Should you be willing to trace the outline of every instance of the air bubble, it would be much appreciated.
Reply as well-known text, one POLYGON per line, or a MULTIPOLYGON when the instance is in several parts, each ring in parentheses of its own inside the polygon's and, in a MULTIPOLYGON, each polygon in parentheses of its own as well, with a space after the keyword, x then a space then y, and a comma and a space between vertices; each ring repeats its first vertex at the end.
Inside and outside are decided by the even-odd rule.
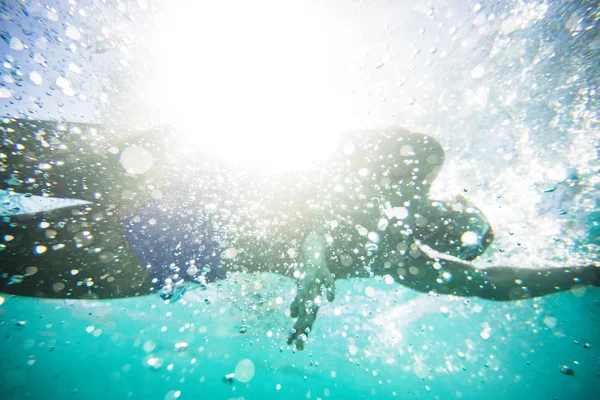
POLYGON ((255 367, 253 363, 250 359, 242 359, 237 365, 235 369, 235 376, 238 381, 245 383, 250 381, 253 377, 255 373, 255 367))
POLYGON ((11 49, 16 51, 20 51, 24 49, 24 45, 22 41, 18 38, 17 37, 13 37, 10 41, 10 47, 11 49))
POLYGON ((0 98, 8 98, 12 97, 12 92, 9 90, 3 87, 0 87, 0 98))
POLYGON ((65 284, 61 282, 57 282, 52 285, 52 287, 54 292, 58 293, 65 289, 65 284))
POLYGON ((42 76, 39 72, 35 71, 34 71, 30 73, 29 77, 30 79, 34 84, 38 86, 42 85, 43 81, 43 77, 42 76))
POLYGON ((77 28, 73 26, 69 26, 65 31, 65 35, 70 39, 77 41, 79 41, 81 38, 81 33, 77 28))
POLYGON ((471 75, 472 79, 476 80, 482 78, 485 74, 485 69, 482 65, 478 65, 471 71, 471 75))
POLYGON ((8 284, 9 285, 22 283, 24 279, 24 276, 22 275, 14 275, 10 277, 8 284))
POLYGON ((149 340, 145 342, 143 346, 143 350, 148 353, 152 352, 156 347, 156 342, 152 341, 153 340, 149 340))
POLYGON ((152 168, 153 162, 153 157, 149 151, 139 146, 130 146, 123 150, 120 157, 120 163, 127 172, 131 174, 143 174, 147 172, 152 168))
POLYGON ((378 221, 377 225, 377 229, 380 231, 384 231, 388 228, 389 224, 389 223, 388 219, 384 218, 382 218, 378 221))

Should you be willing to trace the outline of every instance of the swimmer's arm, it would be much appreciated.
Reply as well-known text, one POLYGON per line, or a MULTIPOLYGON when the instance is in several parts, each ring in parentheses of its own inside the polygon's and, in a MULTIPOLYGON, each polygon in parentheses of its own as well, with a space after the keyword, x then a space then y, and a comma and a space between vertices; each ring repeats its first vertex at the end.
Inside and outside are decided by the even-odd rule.
POLYGON ((600 282, 600 268, 593 265, 588 266, 562 267, 519 268, 503 266, 498 266, 477 270, 482 282, 477 290, 477 296, 488 299, 501 301, 518 300, 524 298, 537 297, 569 290, 574 288, 593 285, 598 286, 600 282))
POLYGON ((427 268, 437 272, 435 280, 429 278, 431 290, 464 296, 474 296, 490 300, 507 301, 536 297, 570 290, 576 286, 600 285, 600 267, 596 265, 568 267, 541 267, 537 268, 525 267, 493 266, 483 269, 478 268, 472 264, 454 258, 430 257, 427 268))
POLYGON ((297 294, 290 308, 290 313, 292 318, 297 318, 293 328, 288 338, 288 344, 295 342, 297 348, 301 350, 316 318, 321 302, 322 285, 324 287, 328 301, 333 301, 335 297, 335 282, 325 260, 326 244, 324 237, 315 232, 307 236, 302 245, 300 256, 300 262, 295 270, 299 273, 297 294))

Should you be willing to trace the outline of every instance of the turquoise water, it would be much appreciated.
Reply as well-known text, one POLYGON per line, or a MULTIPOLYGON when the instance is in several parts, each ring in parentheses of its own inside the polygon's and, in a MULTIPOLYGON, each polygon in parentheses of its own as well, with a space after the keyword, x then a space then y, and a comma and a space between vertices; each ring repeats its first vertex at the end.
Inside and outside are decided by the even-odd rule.
MULTIPOLYGON (((464 194, 488 216, 497 239, 476 265, 578 265, 600 260, 600 110, 597 91, 600 86, 600 17, 595 2, 564 1, 349 1, 277 3, 271 2, 204 2, 191 12, 183 0, 171 7, 153 0, 79 2, 2 1, 0 28, 0 115, 104 123, 124 129, 144 129, 162 122, 190 131, 220 157, 233 149, 235 156, 256 156, 246 162, 299 158, 309 164, 338 137, 325 131, 397 125, 432 135, 445 147, 446 163, 432 189, 435 198, 464 194), (156 16, 166 9, 186 13, 187 21, 171 32, 156 29, 165 22, 156 16), (223 126, 250 134, 238 144, 218 129, 223 126), (257 137, 266 131, 282 135, 257 137)), ((323 305, 304 351, 295 351, 284 343, 293 323, 288 310, 295 284, 291 279, 265 274, 250 278, 237 277, 187 292, 180 301, 168 305, 157 296, 101 301, 66 301, 17 297, 0 293, 0 399, 414 399, 600 399, 600 288, 587 288, 525 301, 507 303, 419 294, 376 278, 338 281, 336 301, 323 305)), ((1 215, 61 206, 63 200, 8 198, 1 192, 1 215)))
POLYGON ((186 293, 184 301, 165 305, 157 296, 111 301, 62 301, 7 297, 1 307, 2 399, 76 398, 81 399, 130 398, 169 399, 177 398, 254 399, 265 398, 306 399, 346 398, 501 399, 595 399, 598 394, 600 343, 600 294, 598 290, 555 295, 538 300, 504 304, 478 300, 453 299, 420 295, 373 280, 338 281, 338 292, 347 295, 324 307, 304 352, 294 352, 284 344, 290 320, 285 313, 293 284, 291 280, 265 275, 260 280, 263 286, 252 299, 266 302, 254 310, 251 302, 227 299, 242 290, 242 282, 186 293), (224 375, 234 372, 241 360, 250 360, 254 371, 244 362, 237 373, 249 382, 224 383, 224 375), (564 364, 576 373, 570 376, 559 372, 564 364), (177 350, 175 345, 186 342, 187 350, 177 350), (371 298, 364 293, 367 287, 374 288, 371 298), (242 323, 248 327, 247 333, 239 333, 242 323), (283 304, 275 304, 279 295, 284 299, 283 304))

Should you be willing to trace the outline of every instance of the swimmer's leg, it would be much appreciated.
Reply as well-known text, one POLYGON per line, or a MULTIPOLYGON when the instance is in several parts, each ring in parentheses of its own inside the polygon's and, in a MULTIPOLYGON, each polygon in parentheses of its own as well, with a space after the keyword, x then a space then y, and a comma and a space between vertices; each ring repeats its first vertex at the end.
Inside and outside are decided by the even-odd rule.
POLYGON ((131 207, 147 202, 151 197, 152 192, 160 188, 160 167, 163 154, 161 147, 160 133, 144 132, 130 135, 113 131, 101 125, 15 119, 2 119, 0 123, 0 190, 8 190, 18 193, 27 193, 40 196, 79 199, 118 208, 131 207), (128 165, 121 162, 123 155, 132 155, 132 164, 137 164, 143 170, 134 171, 125 169, 128 165), (134 152, 124 153, 124 150, 135 147, 134 152))
POLYGON ((472 290, 475 296, 491 300, 504 301, 517 300, 547 295, 592 285, 600 286, 600 267, 595 265, 576 267, 565 267, 519 268, 498 266, 476 271, 482 283, 472 290))
MULTIPOLYGON (((395 277, 398 282, 413 289, 423 292, 432 292, 470 297, 474 296, 489 300, 504 301, 511 301, 537 297, 556 293, 590 285, 600 286, 600 267, 597 263, 586 266, 566 267, 550 267, 528 268, 501 266, 491 266, 484 269, 480 269, 470 263, 447 258, 443 256, 437 257, 433 256, 425 263, 413 269, 414 273, 410 273, 395 277)), ((421 259, 429 258, 422 254, 421 259)))
POLYGON ((26 215, 0 216, 0 291, 16 295, 55 298, 112 298, 127 297, 147 294, 152 292, 147 270, 132 250, 123 231, 120 220, 111 211, 92 205, 84 205, 26 215))

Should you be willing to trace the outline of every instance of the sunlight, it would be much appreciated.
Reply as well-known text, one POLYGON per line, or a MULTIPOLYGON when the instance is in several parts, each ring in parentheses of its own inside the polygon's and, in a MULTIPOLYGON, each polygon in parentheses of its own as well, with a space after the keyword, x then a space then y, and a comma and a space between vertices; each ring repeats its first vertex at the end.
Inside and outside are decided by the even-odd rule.
POLYGON ((316 6, 283 5, 274 1, 252 2, 181 2, 170 3, 157 17, 155 34, 152 40, 152 78, 140 88, 149 110, 163 123, 174 126, 186 136, 183 142, 188 146, 202 146, 204 150, 217 155, 229 162, 247 164, 263 170, 285 170, 309 168, 331 152, 340 131, 347 128, 342 121, 345 105, 336 87, 334 75, 335 52, 327 48, 337 39, 334 30, 326 28, 326 14, 316 6))

